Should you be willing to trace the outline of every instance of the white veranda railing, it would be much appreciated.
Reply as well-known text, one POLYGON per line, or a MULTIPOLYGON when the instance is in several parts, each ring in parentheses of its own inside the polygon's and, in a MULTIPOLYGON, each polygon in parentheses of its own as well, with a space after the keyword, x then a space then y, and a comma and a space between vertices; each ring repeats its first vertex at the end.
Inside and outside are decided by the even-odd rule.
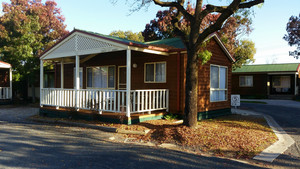
POLYGON ((12 98, 11 93, 10 89, 11 91, 11 88, 9 87, 0 87, 0 99, 11 99, 12 98))
MULTIPOLYGON (((91 89, 81 89, 77 91, 74 89, 45 88, 41 90, 41 105, 44 105, 60 107, 67 107, 71 108, 93 110, 101 112, 103 111, 108 112, 126 112, 126 90, 113 90, 91 89), (76 91, 78 96, 76 98, 76 91)), ((130 107, 131 113, 144 112, 150 112, 156 110, 161 110, 166 109, 168 112, 169 100, 169 91, 166 89, 155 89, 151 90, 131 90, 130 94, 131 96, 131 103, 130 107)))

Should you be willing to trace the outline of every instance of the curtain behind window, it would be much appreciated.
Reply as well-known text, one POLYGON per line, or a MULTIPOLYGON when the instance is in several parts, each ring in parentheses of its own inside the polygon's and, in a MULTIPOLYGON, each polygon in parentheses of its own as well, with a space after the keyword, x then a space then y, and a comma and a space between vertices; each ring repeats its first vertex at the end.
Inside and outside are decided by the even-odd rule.
POLYGON ((166 73, 166 64, 164 63, 157 63, 156 66, 156 70, 155 74, 156 72, 155 81, 158 82, 165 82, 166 80, 166 75, 165 77, 166 73))
POLYGON ((155 81, 154 80, 154 64, 146 64, 146 81, 149 82, 155 81))

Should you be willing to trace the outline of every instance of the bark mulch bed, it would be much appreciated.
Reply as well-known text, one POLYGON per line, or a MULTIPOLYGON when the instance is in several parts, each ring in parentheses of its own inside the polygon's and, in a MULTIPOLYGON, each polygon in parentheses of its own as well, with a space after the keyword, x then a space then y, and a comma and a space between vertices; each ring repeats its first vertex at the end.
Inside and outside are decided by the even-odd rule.
POLYGON ((258 154, 263 150, 278 140, 276 136, 268 125, 264 118, 255 116, 230 115, 212 119, 199 121, 197 126, 194 130, 180 123, 175 122, 179 120, 152 120, 133 125, 114 124, 91 121, 75 120, 70 120, 74 122, 79 122, 109 127, 115 127, 124 130, 140 131, 151 130, 145 135, 124 134, 124 137, 128 138, 137 142, 151 142, 158 145, 165 143, 171 143, 182 147, 187 150, 191 150, 195 152, 203 152, 219 156, 247 159, 251 158, 258 154))

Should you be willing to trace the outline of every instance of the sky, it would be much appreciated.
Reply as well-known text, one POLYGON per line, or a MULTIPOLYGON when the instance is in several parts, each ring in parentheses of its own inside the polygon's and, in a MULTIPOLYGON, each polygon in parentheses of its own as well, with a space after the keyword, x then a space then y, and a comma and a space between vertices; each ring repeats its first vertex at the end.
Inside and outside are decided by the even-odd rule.
MULTIPOLYGON (((132 4, 126 2, 126 0, 119 0, 115 3, 112 3, 112 0, 86 0, 82 1, 66 0, 56 0, 57 5, 61 10, 66 19, 65 23, 67 26, 67 30, 72 31, 74 28, 87 30, 104 34, 108 34, 115 30, 121 30, 125 31, 130 30, 134 32, 143 31, 146 24, 150 22, 150 20, 154 19, 158 10, 167 9, 151 4, 146 11, 146 9, 141 9, 140 11, 131 13, 130 10, 132 4)), ((288 55, 289 50, 295 50, 295 47, 290 47, 283 38, 284 34, 286 34, 286 25, 290 16, 295 15, 299 16, 300 10, 300 0, 266 0, 262 8, 254 7, 253 24, 254 29, 250 35, 241 38, 252 40, 255 44, 257 52, 254 57, 256 60, 254 64, 290 63, 300 63, 300 59, 296 59, 288 55)), ((204 3, 221 4, 229 0, 204 0, 204 3)), ((9 0, 1 0, 1 2, 9 2, 9 0)))

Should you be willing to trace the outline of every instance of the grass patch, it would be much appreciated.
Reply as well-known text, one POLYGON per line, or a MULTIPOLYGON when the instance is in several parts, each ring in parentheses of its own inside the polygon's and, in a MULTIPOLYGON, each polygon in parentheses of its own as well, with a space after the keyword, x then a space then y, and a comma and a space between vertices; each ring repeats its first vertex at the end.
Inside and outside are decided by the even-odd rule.
POLYGON ((253 103, 264 104, 268 104, 266 102, 260 101, 240 101, 243 103, 253 103))

